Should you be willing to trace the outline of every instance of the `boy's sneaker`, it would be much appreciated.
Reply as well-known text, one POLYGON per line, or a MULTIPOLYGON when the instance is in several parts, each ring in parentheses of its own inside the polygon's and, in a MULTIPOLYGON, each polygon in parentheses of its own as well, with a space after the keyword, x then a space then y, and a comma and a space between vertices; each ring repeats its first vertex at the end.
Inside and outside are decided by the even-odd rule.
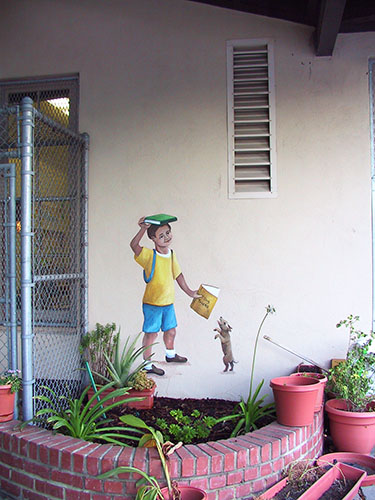
POLYGON ((165 372, 163 369, 157 367, 153 364, 152 364, 150 369, 145 369, 145 372, 148 374, 153 374, 157 375, 162 376, 166 373, 165 372))
POLYGON ((174 357, 167 357, 166 355, 166 361, 170 363, 170 362, 181 363, 185 363, 188 361, 186 357, 181 356, 177 354, 176 353, 174 357))

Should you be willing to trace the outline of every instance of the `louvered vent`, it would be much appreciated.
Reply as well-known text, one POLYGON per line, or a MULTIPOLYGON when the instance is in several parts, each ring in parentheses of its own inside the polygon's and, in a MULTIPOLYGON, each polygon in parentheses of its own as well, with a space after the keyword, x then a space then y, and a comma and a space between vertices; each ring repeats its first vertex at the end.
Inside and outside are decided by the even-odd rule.
POLYGON ((270 74, 270 68, 271 60, 269 43, 265 41, 254 43, 249 42, 246 46, 242 40, 241 43, 228 42, 228 122, 229 138, 230 196, 235 198, 244 197, 259 197, 274 196, 276 191, 275 180, 273 135, 274 123, 274 96, 273 83, 270 74))

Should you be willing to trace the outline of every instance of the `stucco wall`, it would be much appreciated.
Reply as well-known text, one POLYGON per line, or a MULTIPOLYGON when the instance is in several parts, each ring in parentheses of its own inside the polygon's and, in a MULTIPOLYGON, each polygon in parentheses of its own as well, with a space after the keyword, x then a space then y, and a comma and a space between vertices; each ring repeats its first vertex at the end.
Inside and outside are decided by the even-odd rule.
MULTIPOLYGON (((191 288, 203 282, 219 286, 222 292, 211 319, 204 320, 189 309, 190 299, 177 288, 176 305, 179 322, 177 352, 189 356, 190 366, 168 367, 168 376, 158 380, 159 394, 176 396, 212 396, 234 399, 247 394, 253 343, 259 323, 269 302, 277 308, 277 314, 269 318, 263 331, 282 344, 325 365, 333 357, 342 357, 347 343, 346 334, 335 329, 336 322, 351 313, 361 315, 363 329, 370 329, 371 303, 370 148, 368 76, 368 58, 375 55, 375 34, 340 35, 332 58, 315 58, 312 43, 312 29, 303 26, 181 0, 32 0, 1 1, 0 79, 77 72, 80 76, 80 129, 91 134, 89 189, 89 306, 90 324, 116 321, 124 335, 138 333, 142 325, 141 300, 144 286, 140 269, 134 262, 128 243, 137 230, 138 217, 160 212, 176 214, 180 220, 174 224, 174 248, 191 288), (267 200, 227 200, 226 91, 225 41, 229 39, 273 37, 275 44, 278 198, 267 200), (231 322, 233 349, 237 362, 234 374, 223 375, 219 341, 213 339, 213 329, 220 314, 231 322)), ((262 340, 258 350, 256 381, 291 372, 300 360, 262 340)), ((162 343, 157 346, 155 359, 164 359, 162 343)))

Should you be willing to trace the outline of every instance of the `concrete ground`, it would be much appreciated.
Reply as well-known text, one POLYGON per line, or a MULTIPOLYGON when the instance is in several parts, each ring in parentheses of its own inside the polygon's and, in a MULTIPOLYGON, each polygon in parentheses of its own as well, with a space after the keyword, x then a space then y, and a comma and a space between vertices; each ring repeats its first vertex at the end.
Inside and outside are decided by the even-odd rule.
POLYGON ((365 487, 361 488, 362 493, 362 497, 361 495, 361 491, 360 493, 356 495, 355 500, 375 500, 375 486, 368 486, 370 487, 365 487))

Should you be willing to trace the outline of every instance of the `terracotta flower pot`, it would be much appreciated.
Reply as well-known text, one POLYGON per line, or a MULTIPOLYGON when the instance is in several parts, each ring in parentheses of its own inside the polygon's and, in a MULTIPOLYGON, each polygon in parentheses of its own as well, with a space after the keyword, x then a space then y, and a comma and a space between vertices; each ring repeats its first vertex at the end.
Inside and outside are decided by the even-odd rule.
POLYGON ((357 468, 366 470, 367 475, 360 486, 370 486, 375 484, 375 458, 371 456, 363 454, 351 452, 336 452, 323 455, 319 457, 317 461, 318 465, 324 465, 328 463, 340 462, 357 468))
POLYGON ((347 410, 347 404, 346 400, 340 399, 330 399, 325 403, 325 408, 329 418, 330 432, 335 448, 339 451, 354 452, 364 454, 370 454, 371 451, 375 444, 375 412, 352 412, 347 410))
MULTIPOLYGON (((110 399, 103 404, 104 407, 109 405, 116 401, 119 401, 129 397, 142 397, 146 399, 139 401, 135 401, 128 403, 123 404, 132 408, 143 409, 152 409, 154 400, 154 395, 156 388, 155 382, 151 389, 145 389, 141 391, 137 391, 133 389, 130 389, 127 395, 122 396, 118 396, 110 399)), ((103 392, 99 397, 102 399, 113 391, 113 389, 108 389, 103 392)), ((90 387, 88 392, 88 396, 89 400, 94 394, 94 391, 92 387, 90 387)))
POLYGON ((270 385, 273 391, 275 402, 277 420, 279 424, 287 426, 305 426, 313 424, 315 405, 320 384, 319 379, 308 377, 296 376, 292 376, 278 377, 271 380, 270 385))
POLYGON ((320 373, 296 372, 298 373, 293 373, 290 375, 295 376, 301 376, 306 377, 306 376, 317 379, 320 381, 320 386, 317 393, 317 396, 315 404, 315 412, 320 411, 324 402, 324 393, 327 381, 327 377, 324 374, 320 373))
POLYGON ((153 407, 154 399, 154 395, 156 388, 156 384, 154 383, 153 387, 149 389, 138 390, 132 389, 129 390, 129 397, 141 397, 145 398, 141 401, 135 401, 127 404, 130 408, 143 409, 150 409, 153 407))
MULTIPOLYGON (((202 490, 198 488, 190 486, 181 486, 183 485, 177 487, 181 494, 181 500, 206 500, 208 497, 206 493, 202 490)), ((162 488, 162 493, 165 500, 169 500, 168 488, 162 488)))
MULTIPOLYGON (((334 482, 341 479, 353 480, 356 482, 351 489, 342 498, 346 500, 353 500, 357 494, 359 489, 366 477, 366 472, 362 470, 343 464, 339 463, 330 469, 314 483, 303 492, 298 498, 298 500, 317 500, 325 493, 329 495, 328 491, 334 482)), ((287 484, 287 478, 284 478, 260 496, 258 500, 270 500, 282 490, 287 484)))
POLYGON ((14 412, 14 407, 15 393, 11 393, 11 384, 7 385, 0 385, 0 422, 10 421, 13 420, 14 412))

